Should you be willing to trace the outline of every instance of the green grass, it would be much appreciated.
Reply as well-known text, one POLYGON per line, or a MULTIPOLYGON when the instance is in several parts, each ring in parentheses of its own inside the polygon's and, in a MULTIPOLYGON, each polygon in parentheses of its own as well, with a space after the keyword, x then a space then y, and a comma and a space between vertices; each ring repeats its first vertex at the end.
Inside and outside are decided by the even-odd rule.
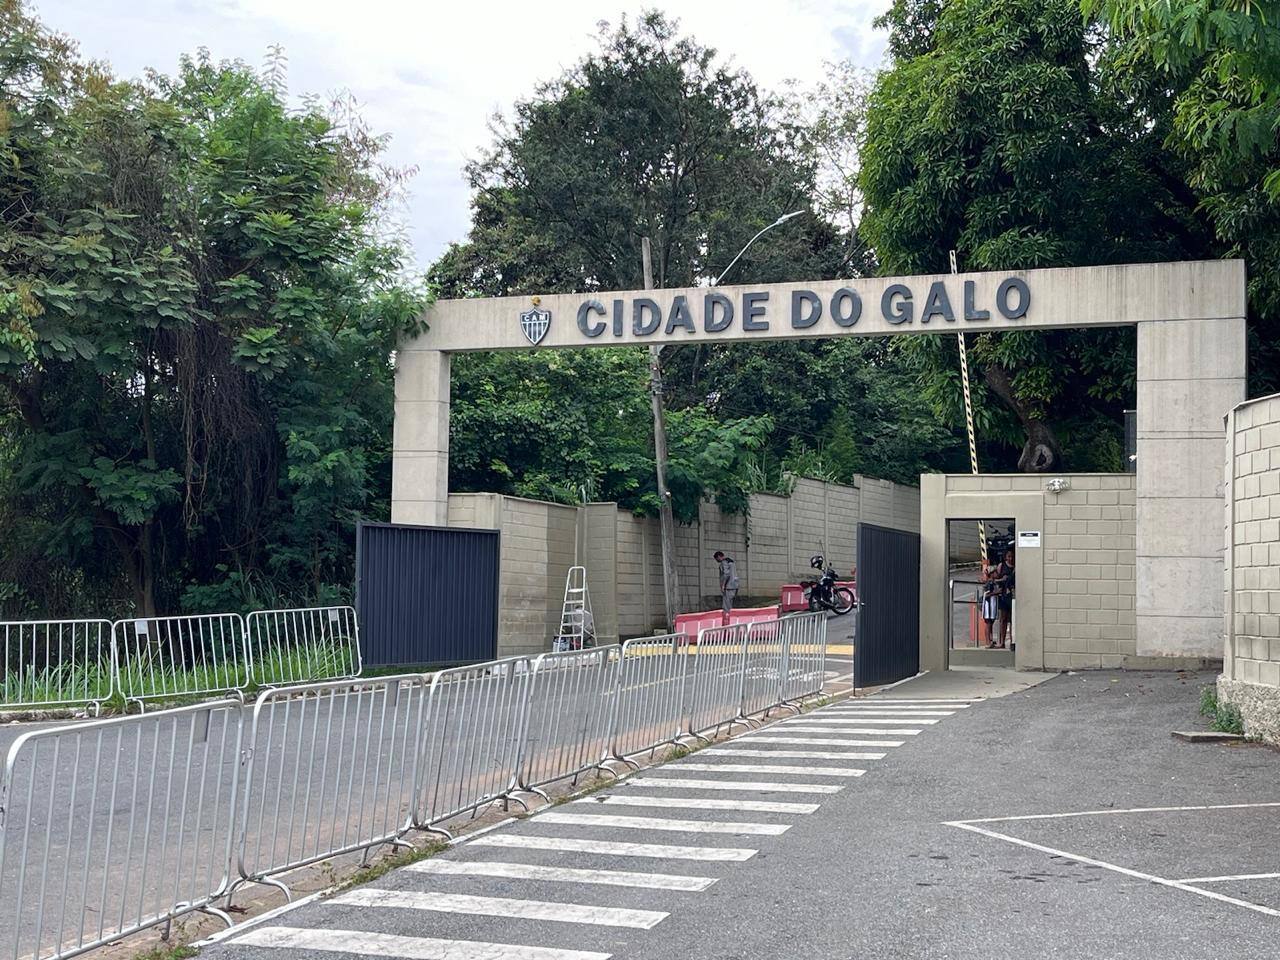
POLYGON ((393 869, 436 856, 449 848, 449 843, 442 841, 433 841, 423 846, 401 851, 362 868, 341 882, 337 889, 344 890, 378 879, 393 869))
POLYGON ((1218 732, 1243 735, 1244 731, 1243 718, 1238 708, 1231 704, 1222 703, 1218 698, 1216 688, 1211 685, 1202 689, 1200 703, 1200 714, 1211 719, 1211 729, 1218 732))
POLYGON ((111 712, 123 712, 129 700, 144 699, 155 702, 178 703, 197 702, 211 695, 206 691, 241 689, 249 697, 265 686, 283 686, 330 679, 339 673, 349 673, 353 662, 349 646, 342 640, 287 649, 269 649, 253 669, 253 680, 246 685, 243 665, 233 663, 201 664, 176 668, 162 663, 157 656, 141 655, 125 659, 120 665, 120 689, 111 692, 111 671, 108 664, 55 665, 36 672, 25 672, 20 676, 11 669, 0 678, 0 708, 11 705, 38 708, 44 705, 75 706, 98 700, 111 712))
POLYGON ((0 679, 0 705, 19 704, 37 706, 48 704, 79 704, 108 698, 111 685, 109 664, 91 664, 77 663, 54 665, 37 672, 25 671, 20 674, 11 668, 0 679))

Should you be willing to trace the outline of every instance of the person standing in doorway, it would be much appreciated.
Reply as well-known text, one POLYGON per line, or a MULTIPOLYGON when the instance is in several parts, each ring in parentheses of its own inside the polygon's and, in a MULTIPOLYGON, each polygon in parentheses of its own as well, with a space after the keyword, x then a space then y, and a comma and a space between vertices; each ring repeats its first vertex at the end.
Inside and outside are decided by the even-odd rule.
POLYGON ((991 645, 1000 648, 1006 647, 1011 629, 1013 606, 1016 593, 1015 557, 1013 549, 1009 549, 1005 553, 1002 562, 997 566, 994 579, 997 589, 999 618, 998 629, 999 642, 991 645))
POLYGON ((712 555, 718 566, 720 591, 722 595, 722 609, 725 623, 727 623, 734 599, 739 588, 739 583, 733 558, 726 556, 723 551, 717 551, 712 555))

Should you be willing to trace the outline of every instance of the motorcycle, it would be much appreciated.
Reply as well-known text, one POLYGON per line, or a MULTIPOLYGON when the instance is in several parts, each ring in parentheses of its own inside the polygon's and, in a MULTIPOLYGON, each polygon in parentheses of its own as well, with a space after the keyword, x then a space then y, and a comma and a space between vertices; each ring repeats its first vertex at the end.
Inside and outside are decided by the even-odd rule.
POLYGON ((804 594, 811 611, 826 609, 839 616, 849 613, 856 605, 856 598, 852 590, 843 586, 836 586, 836 573, 835 568, 827 564, 823 555, 813 555, 810 561, 811 567, 822 571, 821 577, 803 582, 804 594))

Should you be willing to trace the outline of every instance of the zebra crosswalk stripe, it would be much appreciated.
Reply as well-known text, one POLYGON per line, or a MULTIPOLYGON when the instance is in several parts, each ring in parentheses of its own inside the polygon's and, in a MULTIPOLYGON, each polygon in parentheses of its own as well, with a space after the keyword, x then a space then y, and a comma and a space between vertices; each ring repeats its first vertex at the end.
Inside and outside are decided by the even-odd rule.
POLYGON ((853 777, 862 776, 866 771, 862 769, 850 768, 797 766, 791 765, 741 764, 734 763, 724 764, 681 763, 677 769, 698 772, 753 773, 772 773, 794 775, 811 775, 853 777))
POLYGON ((810 814, 818 810, 820 804, 711 798, 677 797, 658 797, 638 795, 595 794, 572 802, 577 805, 605 804, 636 807, 685 808, 704 810, 720 810, 788 814, 810 814))
POLYGON ((790 829, 790 825, 747 822, 708 821, 582 813, 563 813, 551 811, 539 815, 538 822, 629 829, 639 829, 672 832, 710 833, 736 835, 778 836, 790 829))
POLYGON ((434 892, 406 891, 366 887, 352 890, 333 898, 330 902, 336 905, 395 908, 604 926, 651 929, 668 916, 665 912, 644 910, 434 892))
POLYGON ((410 864, 405 868, 412 872, 452 876, 484 877, 625 887, 631 888, 696 892, 704 890, 716 882, 715 878, 666 874, 563 867, 493 861, 463 861, 434 858, 410 864))
POLYGON ((621 782, 623 786, 655 788, 673 788, 720 790, 754 793, 809 793, 834 794, 844 789, 843 785, 726 780, 719 780, 677 777, 653 777, 629 778, 621 782))
POLYGON ((608 855, 716 862, 742 862, 754 856, 757 851, 753 849, 735 848, 680 846, 592 840, 577 838, 550 837, 495 833, 471 840, 474 845, 567 852, 578 852, 608 855))
POLYGON ((709 754, 719 756, 736 756, 760 759, 774 758, 793 759, 858 760, 873 760, 885 758, 886 754, 881 752, 849 752, 794 750, 750 749, 740 748, 714 748, 709 754))
MULTIPOLYGON (((764 738, 755 742, 777 744, 811 745, 897 747, 902 746, 905 741, 894 740, 837 739, 809 736, 798 737, 773 735, 768 731, 763 731, 759 734, 753 735, 764 738)), ((742 738, 741 742, 751 742, 750 738, 742 738)), ((878 734, 882 731, 874 731, 878 734)))
POLYGON ((409 960, 611 960, 611 954, 605 953, 497 943, 414 937, 354 930, 265 926, 250 930, 230 941, 234 945, 358 954, 363 956, 409 960))

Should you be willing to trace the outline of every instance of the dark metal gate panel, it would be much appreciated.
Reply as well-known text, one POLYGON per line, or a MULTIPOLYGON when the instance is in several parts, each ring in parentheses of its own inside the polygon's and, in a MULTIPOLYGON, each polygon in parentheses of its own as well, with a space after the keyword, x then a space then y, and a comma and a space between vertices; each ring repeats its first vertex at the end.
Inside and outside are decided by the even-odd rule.
POLYGON ((498 614, 499 531, 493 530, 436 527, 362 522, 357 527, 356 598, 364 665, 369 666, 412 664, 459 664, 493 659, 496 655, 498 614))
POLYGON ((919 575, 920 535, 860 522, 858 527, 857 554, 857 592, 859 601, 854 660, 855 685, 860 687, 887 684, 919 673, 919 575))

